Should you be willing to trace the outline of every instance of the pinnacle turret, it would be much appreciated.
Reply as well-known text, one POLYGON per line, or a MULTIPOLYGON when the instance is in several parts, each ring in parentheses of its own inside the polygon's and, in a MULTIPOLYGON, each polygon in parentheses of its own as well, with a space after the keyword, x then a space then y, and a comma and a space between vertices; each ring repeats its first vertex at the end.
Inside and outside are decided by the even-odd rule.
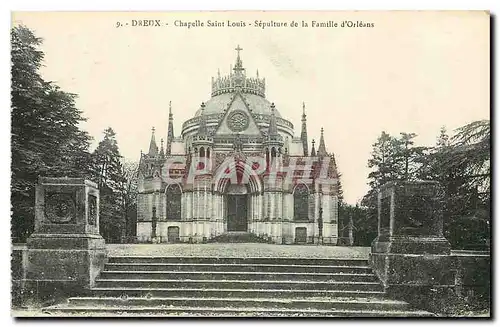
POLYGON ((308 154, 308 146, 307 127, 307 121, 305 111, 305 104, 303 101, 302 125, 301 134, 301 139, 303 146, 303 150, 304 156, 307 156, 308 154))
POLYGON ((148 154, 151 157, 155 157, 158 153, 158 148, 155 139, 155 129, 156 128, 152 127, 152 134, 151 138, 150 143, 148 154))
POLYGON ((324 138, 324 130, 322 126, 321 130, 320 143, 318 149, 317 155, 320 157, 323 157, 328 156, 328 152, 327 154, 324 138))
POLYGON ((205 103, 203 101, 201 105, 200 121, 198 131, 198 136, 206 136, 207 134, 206 118, 205 115, 204 111, 205 107, 205 103))
POLYGON ((277 127, 275 112, 275 106, 273 102, 271 105, 271 113, 269 126, 269 130, 268 134, 269 138, 272 138, 278 136, 278 132, 277 127))
POLYGON ((164 141, 162 137, 161 141, 160 152, 159 154, 161 158, 162 156, 162 158, 165 157, 164 145, 164 141))
POLYGON ((169 105, 169 114, 168 131, 166 149, 166 155, 170 155, 171 153, 171 146, 174 136, 173 118, 171 102, 170 100, 169 105))

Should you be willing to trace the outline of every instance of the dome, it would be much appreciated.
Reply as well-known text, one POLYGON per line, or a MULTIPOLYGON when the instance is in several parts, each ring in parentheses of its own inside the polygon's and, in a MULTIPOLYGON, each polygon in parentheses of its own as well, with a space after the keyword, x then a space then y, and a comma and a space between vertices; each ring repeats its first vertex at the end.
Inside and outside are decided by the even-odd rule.
MULTIPOLYGON (((234 93, 222 93, 213 97, 205 103, 204 115, 207 115, 223 113, 227 107, 233 97, 234 93)), ((271 103, 265 98, 258 95, 247 93, 241 93, 242 97, 243 97, 253 113, 258 114, 271 115, 271 103)), ((275 108, 275 115, 281 118, 279 111, 275 108)), ((200 115, 201 110, 198 110, 195 115, 196 116, 200 115)))

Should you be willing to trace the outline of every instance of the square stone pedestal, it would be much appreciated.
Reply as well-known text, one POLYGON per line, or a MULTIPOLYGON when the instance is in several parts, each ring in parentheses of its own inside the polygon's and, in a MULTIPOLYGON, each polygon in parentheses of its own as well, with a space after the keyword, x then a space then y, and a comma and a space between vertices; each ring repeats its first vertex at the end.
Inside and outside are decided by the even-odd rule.
POLYGON ((60 297, 85 293, 93 286, 95 279, 104 265, 106 254, 104 239, 99 235, 99 192, 95 183, 83 179, 73 178, 45 178, 41 177, 36 188, 35 219, 35 232, 27 239, 28 259, 25 286, 40 301, 55 300, 60 297))
POLYGON ((452 287, 455 283, 455 272, 452 268, 451 251, 450 243, 443 237, 442 206, 442 193, 438 182, 428 181, 406 182, 390 182, 381 187, 378 197, 378 237, 373 241, 370 259, 373 269, 383 283, 388 293, 409 300, 405 295, 416 294, 435 287, 442 288, 452 287))

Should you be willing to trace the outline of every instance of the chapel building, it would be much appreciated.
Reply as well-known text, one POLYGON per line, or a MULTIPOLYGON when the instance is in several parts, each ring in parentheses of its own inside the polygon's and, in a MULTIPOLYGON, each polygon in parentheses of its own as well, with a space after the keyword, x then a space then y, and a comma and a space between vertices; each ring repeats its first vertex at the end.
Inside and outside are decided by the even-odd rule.
POLYGON ((248 77, 240 56, 241 49, 238 45, 236 62, 229 75, 212 78, 211 99, 202 103, 192 118, 183 123, 180 135, 175 136, 174 129, 172 106, 169 107, 168 136, 158 147, 153 130, 148 152, 141 152, 138 181, 137 216, 137 237, 139 242, 152 242, 173 243, 177 242, 196 243, 215 241, 226 235, 248 235, 274 244, 337 244, 338 232, 338 175, 334 154, 327 152, 322 129, 318 149, 312 140, 310 151, 304 103, 300 136, 294 136, 294 125, 280 114, 279 107, 266 98, 266 81, 257 73, 255 77, 248 77))

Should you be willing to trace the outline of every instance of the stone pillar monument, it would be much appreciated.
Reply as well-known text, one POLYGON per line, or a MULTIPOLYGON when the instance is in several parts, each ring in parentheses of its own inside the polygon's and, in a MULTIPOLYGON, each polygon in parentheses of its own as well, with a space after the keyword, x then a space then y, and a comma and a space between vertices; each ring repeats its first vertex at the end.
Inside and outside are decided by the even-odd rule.
POLYGON ((73 295, 85 293, 94 283, 95 279, 102 268, 106 257, 104 240, 99 233, 99 191, 95 183, 79 178, 54 178, 40 177, 36 187, 35 210, 35 231, 27 240, 28 256, 26 287, 35 292, 37 297, 41 300, 49 300, 69 294, 73 295))
POLYGON ((416 294, 433 287, 454 286, 454 273, 451 268, 450 251, 450 243, 443 237, 442 192, 438 182, 430 181, 402 182, 390 182, 382 186, 378 195, 378 237, 373 241, 370 260, 374 270, 383 283, 387 291, 395 296, 416 294))

